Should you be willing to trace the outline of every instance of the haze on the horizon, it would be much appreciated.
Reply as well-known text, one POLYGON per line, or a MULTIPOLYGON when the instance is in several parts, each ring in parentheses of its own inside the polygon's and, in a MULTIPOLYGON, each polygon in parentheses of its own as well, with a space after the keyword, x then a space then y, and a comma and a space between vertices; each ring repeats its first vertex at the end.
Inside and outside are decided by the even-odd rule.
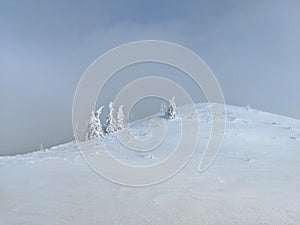
MULTIPOLYGON (((0 155, 9 155, 28 152, 67 141, 72 139, 71 113, 73 97, 78 81, 85 70, 95 59, 106 51, 121 44, 136 40, 155 39, 170 41, 186 46, 201 56, 214 72, 222 88, 227 104, 246 105, 266 111, 300 119, 300 107, 299 103, 300 89, 300 65, 299 61, 300 47, 300 2, 295 0, 277 1, 270 0, 260 1, 142 1, 65 1, 23 1, 5 0, 0 2, 0 50, 0 155)), ((160 71, 167 77, 171 77, 182 85, 188 87, 196 99, 200 92, 195 90, 191 81, 162 68, 150 72, 146 75, 160 71)), ((120 80, 116 79, 112 85, 116 90, 130 77, 123 76, 120 80)), ((149 108, 141 107, 140 116, 157 109, 149 104, 149 108)), ((114 92, 107 88, 107 93, 103 101, 105 105, 113 96, 114 92)), ((145 69, 137 69, 133 77, 146 76, 139 73, 145 69)))

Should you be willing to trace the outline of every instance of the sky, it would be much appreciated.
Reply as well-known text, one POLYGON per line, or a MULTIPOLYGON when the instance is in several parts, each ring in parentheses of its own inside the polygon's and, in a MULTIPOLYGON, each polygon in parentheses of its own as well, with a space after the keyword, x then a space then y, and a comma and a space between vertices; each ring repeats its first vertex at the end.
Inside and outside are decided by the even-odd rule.
MULTIPOLYGON (((189 48, 200 56, 209 66, 216 76, 222 88, 226 103, 241 106, 249 105, 253 108, 300 119, 300 25, 300 1, 295 0, 209 1, 196 0, 192 1, 79 1, 67 0, 57 1, 28 1, 0 0, 0 149, 0 155, 11 155, 33 151, 73 140, 72 125, 72 104, 76 86, 87 67, 98 57, 112 48, 128 42, 147 39, 156 39, 174 42, 189 48)), ((179 76, 174 80, 186 86, 192 85, 188 80, 179 76)), ((108 90, 104 103, 112 99, 113 93, 108 90)), ((120 87, 124 80, 115 79, 114 87, 120 87)), ((135 72, 138 77, 143 70, 136 69, 135 72)), ((164 70, 166 75, 171 71, 164 70)), ((151 66, 145 65, 150 70, 151 66)))

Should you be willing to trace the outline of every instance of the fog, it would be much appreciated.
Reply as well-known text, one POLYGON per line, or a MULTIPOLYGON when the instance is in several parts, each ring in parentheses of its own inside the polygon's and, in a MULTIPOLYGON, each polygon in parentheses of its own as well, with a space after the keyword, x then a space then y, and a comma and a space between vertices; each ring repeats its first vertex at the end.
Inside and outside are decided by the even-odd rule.
MULTIPOLYGON (((72 1, 0 1, 0 103, 0 155, 12 155, 36 150, 72 140, 73 136, 71 123, 73 98, 78 81, 88 66, 99 56, 114 47, 132 41, 147 39, 157 39, 175 42, 189 48, 198 54, 209 66, 215 74, 222 88, 227 104, 246 105, 266 111, 300 119, 300 107, 299 103, 300 89, 300 66, 299 62, 300 42, 300 1, 174 1, 170 2, 154 1, 72 1)), ((205 101, 200 90, 182 73, 160 65, 145 64, 126 69, 113 77, 105 89, 105 94, 98 99, 98 105, 105 104, 112 99, 120 88, 132 79, 152 75, 160 75, 171 79, 188 89, 194 101, 205 101)), ((147 100, 134 110, 134 118, 139 118, 159 110, 159 100, 147 100)))

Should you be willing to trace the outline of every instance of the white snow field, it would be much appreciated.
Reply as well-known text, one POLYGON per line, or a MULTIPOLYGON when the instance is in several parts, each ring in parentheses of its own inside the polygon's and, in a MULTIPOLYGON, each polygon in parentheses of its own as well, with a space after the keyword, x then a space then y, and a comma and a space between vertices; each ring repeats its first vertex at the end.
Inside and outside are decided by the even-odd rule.
MULTIPOLYGON (((300 121, 285 117, 243 107, 227 106, 227 125, 225 137, 219 154, 216 160, 209 169, 201 174, 197 169, 206 144, 209 138, 210 122, 211 122, 208 104, 196 104, 200 117, 200 137, 199 144, 192 159, 182 171, 172 178, 160 184, 141 188, 126 187, 109 182, 97 174, 86 164, 74 142, 68 143, 45 150, 22 155, 0 157, 0 225, 7 225, 51 225, 57 224, 86 225, 230 225, 300 225, 300 121)), ((151 164, 160 160, 168 154, 163 147, 178 141, 173 133, 179 123, 179 119, 168 121, 168 128, 166 140, 159 148, 150 152, 139 153, 128 150, 118 144, 118 140, 113 136, 106 136, 103 142, 117 159, 134 164, 151 164)), ((149 118, 133 123, 132 129, 138 136, 144 137, 150 134, 146 124, 149 118)), ((100 154, 95 147, 100 141, 91 141, 83 144, 89 145, 91 154, 100 154)), ((185 119, 192 117, 187 109, 185 119)))

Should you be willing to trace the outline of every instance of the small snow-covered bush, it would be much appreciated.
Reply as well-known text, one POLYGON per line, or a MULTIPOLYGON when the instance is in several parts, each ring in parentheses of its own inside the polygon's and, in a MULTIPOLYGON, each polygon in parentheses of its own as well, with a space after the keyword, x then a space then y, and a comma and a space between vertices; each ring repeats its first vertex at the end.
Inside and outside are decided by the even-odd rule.
POLYGON ((86 140, 86 136, 87 130, 86 131, 87 123, 83 124, 85 125, 79 125, 79 123, 76 123, 75 127, 74 128, 74 136, 76 140, 80 142, 84 142, 86 140))

